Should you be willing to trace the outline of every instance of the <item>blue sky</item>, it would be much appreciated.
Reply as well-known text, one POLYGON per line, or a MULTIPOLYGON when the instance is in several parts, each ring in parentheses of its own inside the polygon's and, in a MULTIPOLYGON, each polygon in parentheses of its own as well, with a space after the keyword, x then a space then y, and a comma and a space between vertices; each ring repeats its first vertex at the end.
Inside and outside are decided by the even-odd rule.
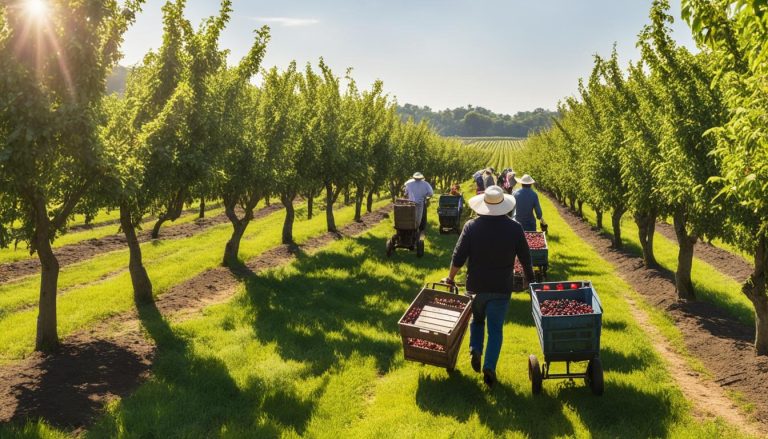
MULTIPOLYGON (((273 31, 264 66, 287 66, 292 59, 302 65, 321 56, 341 75, 348 66, 360 84, 369 84, 376 79, 383 80, 387 91, 401 103, 411 103, 439 109, 470 104, 483 106, 498 112, 510 113, 542 107, 553 109, 561 98, 575 92, 577 79, 590 73, 593 53, 608 55, 615 41, 623 61, 637 59, 636 36, 646 22, 651 0, 282 0, 278 1, 234 0, 232 20, 222 37, 221 46, 232 50, 230 61, 236 62, 250 46, 254 29, 267 23, 273 31)), ((160 8, 164 1, 148 0, 137 22, 125 37, 123 63, 128 65, 138 62, 148 50, 159 47, 162 32, 160 8)), ((186 16, 196 24, 219 9, 215 0, 188 0, 186 16)), ((689 30, 679 17, 679 3, 673 0, 672 11, 675 16, 674 35, 679 43, 694 49, 689 30)))

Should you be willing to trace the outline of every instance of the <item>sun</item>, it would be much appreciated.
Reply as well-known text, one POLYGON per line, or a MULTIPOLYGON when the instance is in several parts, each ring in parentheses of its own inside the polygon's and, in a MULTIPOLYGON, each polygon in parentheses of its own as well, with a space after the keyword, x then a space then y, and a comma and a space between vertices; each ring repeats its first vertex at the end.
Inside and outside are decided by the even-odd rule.
POLYGON ((47 16, 48 12, 48 3, 44 0, 25 0, 24 4, 24 8, 29 16, 36 18, 43 18, 47 16))

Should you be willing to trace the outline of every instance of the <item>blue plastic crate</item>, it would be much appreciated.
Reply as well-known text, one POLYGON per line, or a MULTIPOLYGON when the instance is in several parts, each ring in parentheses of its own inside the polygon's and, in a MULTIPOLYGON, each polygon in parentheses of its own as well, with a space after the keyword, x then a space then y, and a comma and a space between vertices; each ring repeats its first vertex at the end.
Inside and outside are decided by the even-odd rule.
POLYGON ((532 308, 532 314, 544 355, 546 361, 584 361, 598 356, 599 352, 603 309, 598 296, 591 283, 587 281, 569 281, 565 282, 532 283, 530 289, 532 308), (552 299, 574 299, 591 305, 594 313, 572 316, 545 316, 541 314, 540 303, 552 299), (570 285, 573 282, 579 284, 581 288, 573 289, 555 290, 558 284, 570 285), (552 290, 547 291, 541 290, 545 284, 551 285, 552 290))

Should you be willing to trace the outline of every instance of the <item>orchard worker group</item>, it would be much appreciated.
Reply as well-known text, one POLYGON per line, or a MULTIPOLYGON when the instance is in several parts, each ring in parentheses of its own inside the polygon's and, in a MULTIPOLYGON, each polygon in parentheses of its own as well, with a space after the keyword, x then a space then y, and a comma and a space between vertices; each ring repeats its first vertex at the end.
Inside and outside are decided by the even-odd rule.
MULTIPOLYGON (((490 387, 496 383, 496 369, 503 341, 503 326, 513 287, 513 276, 515 259, 519 260, 523 268, 524 288, 535 278, 525 231, 536 231, 536 219, 541 223, 542 228, 546 228, 538 196, 531 186, 536 183, 529 174, 518 179, 511 168, 504 169, 499 177, 495 177, 493 167, 476 172, 473 176, 478 193, 467 202, 478 216, 466 222, 454 249, 448 276, 442 280, 446 283, 455 284, 455 276, 466 265, 466 289, 473 296, 469 346, 472 369, 478 373, 482 372, 484 382, 490 387), (515 183, 520 183, 522 187, 514 191, 515 183)), ((411 191, 406 190, 411 200, 416 201, 427 192, 432 196, 432 187, 419 186, 423 180, 423 175, 416 173, 411 191)))

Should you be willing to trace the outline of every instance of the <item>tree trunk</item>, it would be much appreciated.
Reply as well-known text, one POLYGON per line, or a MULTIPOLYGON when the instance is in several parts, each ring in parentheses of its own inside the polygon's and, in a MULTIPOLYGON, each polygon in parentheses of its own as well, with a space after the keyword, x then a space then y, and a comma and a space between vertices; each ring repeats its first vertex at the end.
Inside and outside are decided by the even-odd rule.
POLYGON ((612 246, 617 249, 623 248, 623 244, 621 238, 621 219, 623 215, 624 211, 623 209, 614 209, 614 210, 611 216, 612 225, 613 233, 613 239, 612 246))
POLYGON ((132 282, 134 301, 137 305, 151 303, 153 300, 152 289, 152 285, 142 261, 142 255, 140 246, 136 235, 134 223, 131 218, 129 207, 127 203, 121 203, 120 208, 120 221, 121 227, 125 235, 129 251, 129 270, 132 282))
POLYGON ((270 199, 270 196, 268 195, 264 198, 266 208, 267 206, 268 208, 271 204, 270 199))
POLYGON ((634 218, 636 224, 638 228, 638 232, 643 256, 643 263, 646 268, 655 268, 659 266, 655 258, 653 247, 653 242, 655 231, 655 227, 657 216, 655 211, 648 211, 635 213, 634 218))
POLYGON ((199 218, 201 219, 205 217, 205 198, 203 197, 201 197, 200 201, 199 218))
POLYGON ((367 194, 366 211, 369 213, 373 212, 372 211, 374 199, 374 191, 373 189, 367 194))
POLYGON ((569 203, 570 209, 573 213, 574 212, 576 211, 575 202, 575 197, 569 197, 569 203))
POLYGON ((689 235, 686 230, 687 222, 684 212, 678 209, 673 216, 675 231, 679 247, 678 258, 678 265, 675 277, 676 288, 679 300, 695 300, 695 294, 691 278, 691 271, 694 252, 694 248, 697 238, 695 235, 689 235))
POLYGON ((246 206, 245 213, 242 219, 238 218, 235 211, 235 203, 227 203, 225 200, 225 212, 233 227, 233 231, 229 240, 226 244, 223 260, 223 265, 231 268, 239 265, 239 261, 238 256, 241 239, 250 221, 253 217, 253 205, 246 206))
POLYGON ((764 234, 759 237, 755 252, 754 265, 754 271, 743 285, 742 290, 752 303, 755 309, 755 350, 757 355, 768 355, 768 291, 766 291, 766 273, 768 273, 768 237, 764 234))
POLYGON ((333 208, 334 203, 339 192, 334 193, 334 190, 332 184, 326 184, 326 210, 327 232, 337 232, 334 215, 333 208))
POLYGON ((295 198, 295 194, 280 194, 281 203, 284 205, 286 212, 282 233, 282 244, 294 244, 292 232, 295 216, 295 211, 293 202, 295 198))
POLYGON ((351 192, 349 187, 346 187, 344 190, 344 205, 346 206, 351 204, 351 192))
POLYGON ((596 214, 596 227, 598 230, 602 230, 603 226, 603 214, 602 210, 598 209, 595 210, 596 214))
POLYGON ((177 192, 175 197, 167 207, 167 211, 160 216, 155 224, 151 235, 152 239, 158 239, 160 229, 163 223, 169 220, 174 221, 179 218, 182 212, 184 203, 185 191, 181 190, 177 192))
POLYGON ((314 198, 314 193, 310 191, 307 195, 307 219, 310 220, 313 218, 314 198))
POLYGON ((365 196, 365 190, 363 186, 358 186, 355 195, 355 210, 354 221, 361 222, 363 200, 365 196))
POLYGON ((57 285, 59 270, 59 263, 52 250, 50 240, 50 224, 44 204, 36 209, 35 228, 35 246, 41 265, 41 281, 35 350, 49 352, 58 348, 57 321, 57 285))
POLYGON ((584 202, 580 200, 579 199, 577 204, 578 206, 578 216, 581 218, 583 218, 583 206, 584 202))

